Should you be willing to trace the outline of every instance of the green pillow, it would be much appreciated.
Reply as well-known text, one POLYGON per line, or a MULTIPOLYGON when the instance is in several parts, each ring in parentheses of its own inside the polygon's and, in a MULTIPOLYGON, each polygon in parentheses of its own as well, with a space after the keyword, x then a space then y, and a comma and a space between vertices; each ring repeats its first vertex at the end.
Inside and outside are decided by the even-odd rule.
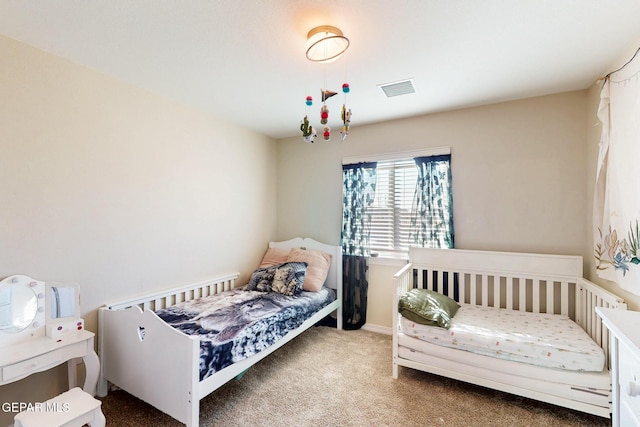
POLYGON ((406 318, 416 323, 433 326, 440 326, 448 329, 450 325, 450 321, 458 310, 459 306, 456 301, 442 294, 426 289, 411 289, 400 298, 398 306, 399 313, 406 318))

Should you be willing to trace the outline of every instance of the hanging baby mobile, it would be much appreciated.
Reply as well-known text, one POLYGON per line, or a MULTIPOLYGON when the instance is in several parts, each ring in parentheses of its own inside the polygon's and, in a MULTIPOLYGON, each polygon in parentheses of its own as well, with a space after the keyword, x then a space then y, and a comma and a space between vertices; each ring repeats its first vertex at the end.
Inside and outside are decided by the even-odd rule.
MULTIPOLYGON (((349 46, 349 41, 338 28, 330 26, 321 26, 313 29, 308 33, 307 49, 306 54, 307 58, 313 62, 326 63, 333 62, 344 53, 349 46)), ((338 93, 322 87, 320 93, 321 105, 319 114, 320 122, 322 126, 322 136, 325 141, 331 140, 331 129, 329 125, 330 110, 326 103, 326 101, 338 93)), ((305 115, 300 125, 300 129, 302 133, 303 141, 313 143, 317 135, 316 129, 310 124, 309 117, 312 117, 311 108, 313 105, 313 97, 309 94, 305 99, 306 110, 305 115)), ((351 117, 351 110, 346 108, 346 103, 347 95, 350 91, 350 85, 345 82, 342 86, 342 90, 344 97, 340 118, 342 122, 340 133, 342 142, 346 139, 349 129, 351 117)), ((326 84, 326 70, 325 72, 325 86, 326 84)))

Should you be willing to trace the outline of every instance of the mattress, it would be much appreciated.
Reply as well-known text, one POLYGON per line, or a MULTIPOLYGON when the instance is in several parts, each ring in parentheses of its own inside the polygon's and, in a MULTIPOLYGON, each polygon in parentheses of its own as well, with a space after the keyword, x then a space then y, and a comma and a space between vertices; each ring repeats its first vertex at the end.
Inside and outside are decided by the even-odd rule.
POLYGON ((200 344, 200 381, 232 364, 252 356, 272 345, 292 330, 296 329, 306 320, 336 299, 336 294, 331 288, 323 287, 319 292, 303 292, 297 296, 288 296, 274 292, 245 291, 242 287, 214 295, 184 302, 154 312, 163 320, 173 327, 186 334, 199 336, 200 344))
POLYGON ((462 304, 452 321, 449 329, 417 324, 399 315, 402 334, 430 343, 511 361, 526 363, 542 367, 587 372, 602 372, 605 366, 605 353, 588 335, 582 328, 565 315, 522 312, 489 307, 462 304))

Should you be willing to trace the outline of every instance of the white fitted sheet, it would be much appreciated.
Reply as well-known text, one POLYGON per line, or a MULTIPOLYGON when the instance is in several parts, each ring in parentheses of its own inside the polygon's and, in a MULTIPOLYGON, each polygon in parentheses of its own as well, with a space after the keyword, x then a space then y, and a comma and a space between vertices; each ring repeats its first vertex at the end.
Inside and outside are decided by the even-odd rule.
POLYGON ((430 343, 512 361, 527 363, 539 366, 577 371, 601 372, 605 365, 605 356, 603 351, 588 335, 582 328, 565 315, 522 312, 489 307, 461 304, 461 307, 453 318, 449 329, 417 324, 399 315, 401 330, 404 334, 430 343))

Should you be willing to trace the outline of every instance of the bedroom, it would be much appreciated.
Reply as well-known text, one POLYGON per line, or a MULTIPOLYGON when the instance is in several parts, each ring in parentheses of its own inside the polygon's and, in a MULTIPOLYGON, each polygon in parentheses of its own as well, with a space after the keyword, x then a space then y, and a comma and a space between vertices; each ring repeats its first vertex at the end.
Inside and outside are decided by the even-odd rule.
MULTIPOLYGON (((96 331, 96 310, 103 302, 155 288, 195 281, 233 265, 247 278, 264 252, 267 241, 305 235, 337 244, 340 221, 340 164, 342 157, 409 150, 425 146, 451 145, 454 156, 455 199, 457 246, 483 249, 536 251, 584 255, 588 277, 595 279, 591 262, 591 206, 599 130, 596 114, 599 92, 598 82, 578 90, 358 126, 356 110, 349 139, 343 144, 303 144, 298 136, 277 139, 221 119, 163 95, 157 95, 1 35, 0 40, 0 90, 4 100, 0 120, 4 134, 1 143, 0 189, 10 197, 0 214, 0 277, 23 272, 42 279, 77 281, 82 285, 87 329, 96 331), (477 189, 479 183, 492 189, 494 199, 487 200, 477 189)), ((382 330, 391 326, 387 291, 395 265, 374 264, 371 269, 368 323, 382 330)), ((60 372, 42 388, 42 377, 0 389, 0 398, 40 399, 65 387, 60 372)), ((605 73, 623 64, 640 44, 640 34, 634 34, 599 73, 605 73)), ((640 309, 640 298, 607 284, 635 310, 640 309)), ((296 113, 293 125, 296 130, 299 118, 296 113)), ((358 97, 355 86, 350 99, 358 97)))

